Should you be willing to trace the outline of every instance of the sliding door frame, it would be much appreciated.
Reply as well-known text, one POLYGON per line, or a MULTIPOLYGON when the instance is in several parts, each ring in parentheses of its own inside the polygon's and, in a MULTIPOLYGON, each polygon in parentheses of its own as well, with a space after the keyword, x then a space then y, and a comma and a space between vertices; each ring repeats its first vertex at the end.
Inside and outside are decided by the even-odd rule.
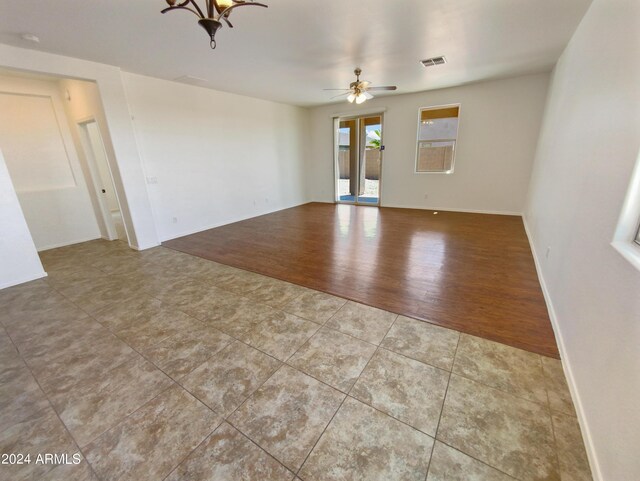
POLYGON ((343 114, 333 116, 333 148, 334 182, 334 202, 339 204, 362 205, 380 207, 382 198, 382 177, 384 154, 384 115, 385 109, 380 110, 374 110, 357 114, 343 114), (380 143, 381 147, 380 152, 380 169, 378 183, 378 199, 376 203, 366 202, 358 202, 360 183, 361 170, 363 167, 366 171, 365 158, 366 143, 363 150, 362 143, 363 133, 366 133, 366 126, 362 125, 363 119, 371 117, 380 117, 380 124, 381 136, 380 143), (357 132, 356 138, 357 140, 356 145, 358 157, 356 179, 357 177, 356 194, 353 201, 348 201, 340 200, 339 185, 339 126, 341 121, 348 121, 355 120, 357 132))

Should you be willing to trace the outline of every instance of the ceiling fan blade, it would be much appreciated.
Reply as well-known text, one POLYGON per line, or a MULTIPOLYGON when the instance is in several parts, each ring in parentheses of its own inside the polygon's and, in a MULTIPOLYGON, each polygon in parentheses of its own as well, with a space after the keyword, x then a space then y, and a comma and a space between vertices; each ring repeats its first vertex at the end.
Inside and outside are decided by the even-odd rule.
POLYGON ((359 88, 364 89, 368 89, 371 84, 371 82, 369 81, 361 81, 359 85, 359 88))
POLYGON ((372 91, 392 91, 397 90, 397 86, 378 86, 376 87, 371 87, 367 90, 372 91))
POLYGON ((352 89, 344 88, 339 88, 335 89, 322 89, 325 91, 349 91, 352 89))
POLYGON ((348 91, 343 93, 342 93, 334 96, 329 99, 334 99, 336 98, 345 96, 350 94, 352 92, 348 91))

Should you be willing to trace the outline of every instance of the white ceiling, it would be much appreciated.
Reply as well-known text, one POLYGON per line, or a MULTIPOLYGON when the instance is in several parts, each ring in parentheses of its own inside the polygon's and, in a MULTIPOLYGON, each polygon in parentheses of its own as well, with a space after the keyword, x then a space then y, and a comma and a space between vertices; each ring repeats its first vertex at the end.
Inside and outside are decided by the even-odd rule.
POLYGON ((458 85, 481 80, 551 70, 592 0, 372 0, 264 0, 270 8, 246 7, 233 12, 234 29, 223 27, 217 34, 218 48, 210 51, 207 35, 190 12, 182 11, 159 14, 166 4, 163 0, 57 0, 0 0, 0 42, 119 66, 124 70, 166 79, 174 79, 185 75, 206 79, 210 88, 299 105, 314 105, 331 102, 332 92, 324 92, 322 88, 345 87, 353 80, 353 68, 359 65, 363 70, 363 78, 377 85, 397 84, 397 94, 458 85), (424 69, 418 60, 445 54, 448 64, 424 69), (22 33, 33 33, 42 39, 39 45, 20 39, 22 33))

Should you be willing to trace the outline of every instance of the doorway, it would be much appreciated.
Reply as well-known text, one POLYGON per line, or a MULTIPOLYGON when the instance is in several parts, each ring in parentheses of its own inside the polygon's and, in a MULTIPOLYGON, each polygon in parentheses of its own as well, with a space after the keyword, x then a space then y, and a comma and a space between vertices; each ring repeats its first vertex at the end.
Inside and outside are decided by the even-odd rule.
POLYGON ((98 123, 92 118, 78 123, 82 146, 87 160, 87 164, 93 186, 95 190, 103 223, 102 237, 108 240, 128 240, 117 195, 108 161, 105 147, 98 123))
POLYGON ((384 149, 382 138, 383 115, 381 113, 355 117, 340 117, 334 119, 334 157, 336 189, 335 201, 341 203, 372 205, 380 205, 382 160, 382 153, 384 149))

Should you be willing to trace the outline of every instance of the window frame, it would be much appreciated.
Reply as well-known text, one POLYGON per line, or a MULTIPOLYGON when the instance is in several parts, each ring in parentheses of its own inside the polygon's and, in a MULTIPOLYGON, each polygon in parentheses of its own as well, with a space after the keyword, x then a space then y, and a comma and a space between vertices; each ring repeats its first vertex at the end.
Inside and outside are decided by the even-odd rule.
POLYGON ((637 269, 640 270, 640 153, 639 153, 632 173, 623 205, 614 234, 611 246, 621 255, 637 269))
MULTIPOLYGON (((422 174, 451 175, 455 172, 456 157, 458 146, 458 142, 460 135, 461 114, 462 110, 461 103, 451 103, 447 104, 418 107, 417 125, 416 140, 415 139, 416 150, 414 158, 414 174, 424 175, 422 174), (454 141, 451 165, 450 171, 418 171, 418 164, 421 142, 429 142, 420 140, 420 134, 422 118, 422 111, 443 109, 457 107, 458 109, 458 125, 455 139, 446 139, 446 141, 452 140, 454 141)), ((444 139, 437 141, 445 141, 444 139)))

